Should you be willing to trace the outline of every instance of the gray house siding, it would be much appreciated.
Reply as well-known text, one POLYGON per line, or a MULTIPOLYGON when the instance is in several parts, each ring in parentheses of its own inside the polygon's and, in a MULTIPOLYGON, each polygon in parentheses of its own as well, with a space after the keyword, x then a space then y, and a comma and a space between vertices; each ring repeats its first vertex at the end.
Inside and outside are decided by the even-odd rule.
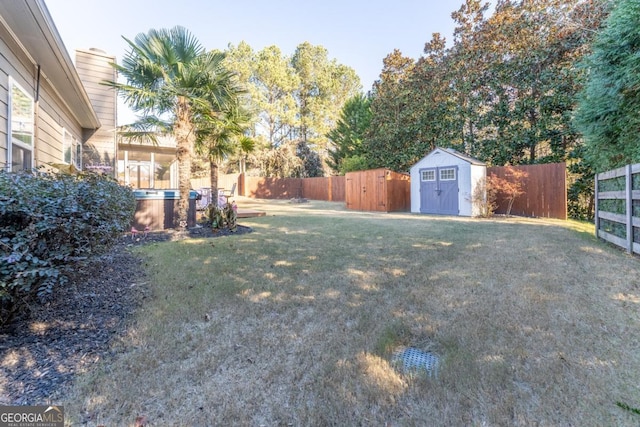
POLYGON ((106 80, 114 82, 117 78, 116 72, 111 63, 116 63, 116 58, 96 49, 76 50, 76 68, 79 76, 86 90, 92 105, 102 125, 99 129, 87 136, 84 144, 83 157, 84 166, 88 169, 94 169, 115 176, 115 163, 117 158, 116 147, 117 92, 114 90, 100 83, 106 80))
POLYGON ((41 86, 38 116, 38 137, 37 139, 39 156, 37 160, 40 165, 47 164, 60 164, 65 163, 63 156, 63 133, 65 130, 75 137, 78 141, 82 141, 82 128, 54 93, 48 82, 46 82, 41 86))
POLYGON ((11 169, 9 162, 9 148, 11 144, 9 132, 10 109, 9 100, 11 80, 16 82, 27 95, 34 100, 33 123, 33 167, 52 165, 57 167, 64 163, 63 138, 65 131, 81 143, 84 132, 88 129, 94 130, 100 127, 100 123, 58 34, 44 3, 40 0, 0 1, 0 168, 11 169))

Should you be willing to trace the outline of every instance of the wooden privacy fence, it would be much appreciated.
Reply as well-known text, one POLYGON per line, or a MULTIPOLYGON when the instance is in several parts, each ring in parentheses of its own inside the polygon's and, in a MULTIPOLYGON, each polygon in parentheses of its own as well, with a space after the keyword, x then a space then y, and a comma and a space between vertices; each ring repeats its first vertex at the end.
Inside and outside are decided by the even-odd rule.
POLYGON ((352 172, 345 175, 345 200, 347 209, 369 211, 393 212, 410 210, 410 175, 397 173, 386 169, 374 169, 365 171, 352 172))
POLYGON ((305 198, 314 200, 337 201, 345 201, 345 182, 344 177, 338 176, 332 176, 330 177, 319 177, 302 179, 302 191, 305 198))
MULTIPOLYGON (((410 211, 411 200, 410 176, 385 169, 376 169, 349 173, 345 176, 337 176, 313 178, 270 178, 246 176, 245 174, 221 174, 218 179, 219 188, 230 189, 236 182, 236 194, 254 198, 277 199, 304 198, 315 200, 346 202, 347 209, 389 212, 410 211)), ((515 199, 511 212, 513 215, 567 219, 566 167, 565 163, 544 164, 513 166, 528 173, 523 182, 525 194, 515 199)), ((505 177, 506 167, 488 167, 487 175, 492 173, 500 177, 505 177)), ((197 189, 210 186, 208 179, 192 180, 192 188, 197 189)), ((499 197, 497 213, 506 213, 507 202, 499 197)))
POLYGON ((305 198, 314 200, 337 201, 345 201, 345 192, 344 177, 340 176, 308 178, 274 178, 252 177, 241 174, 238 181, 239 194, 249 197, 257 198, 276 199, 305 198))
POLYGON ((596 236, 626 249, 628 253, 640 254, 640 164, 635 164, 598 174, 595 178, 595 220, 596 236))
MULTIPOLYGON (((513 166, 513 169, 525 171, 528 175, 523 180, 524 194, 516 198, 511 209, 511 214, 519 216, 557 218, 556 219, 567 219, 567 198, 566 163, 552 163, 550 164, 540 164, 513 166)), ((508 167, 487 167, 487 176, 493 174, 504 179, 508 167)), ((495 213, 504 214, 508 206, 507 200, 499 195, 497 201, 498 207, 495 213)))

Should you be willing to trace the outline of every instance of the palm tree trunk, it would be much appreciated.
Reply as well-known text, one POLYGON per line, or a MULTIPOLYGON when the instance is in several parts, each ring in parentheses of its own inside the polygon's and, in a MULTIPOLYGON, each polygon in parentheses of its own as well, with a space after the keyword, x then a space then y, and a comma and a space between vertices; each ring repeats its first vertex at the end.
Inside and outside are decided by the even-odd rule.
POLYGON ((212 198, 214 197, 217 204, 218 196, 218 166, 216 160, 212 157, 209 158, 210 172, 210 181, 212 198))
POLYGON ((180 197, 178 201, 177 217, 174 224, 177 228, 184 229, 187 227, 189 203, 189 195, 191 187, 190 179, 191 175, 191 154, 193 145, 195 141, 195 135, 192 131, 192 125, 190 121, 190 107, 187 101, 184 97, 180 97, 177 104, 176 113, 176 120, 174 130, 174 135, 176 139, 176 155, 178 163, 178 185, 180 197))

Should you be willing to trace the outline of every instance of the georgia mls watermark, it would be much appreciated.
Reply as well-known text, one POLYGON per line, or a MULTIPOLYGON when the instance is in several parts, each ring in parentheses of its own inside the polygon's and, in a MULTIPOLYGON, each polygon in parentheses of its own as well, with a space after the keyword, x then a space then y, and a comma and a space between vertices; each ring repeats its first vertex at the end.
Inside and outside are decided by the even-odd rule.
POLYGON ((0 427, 64 427, 64 406, 0 406, 0 427))

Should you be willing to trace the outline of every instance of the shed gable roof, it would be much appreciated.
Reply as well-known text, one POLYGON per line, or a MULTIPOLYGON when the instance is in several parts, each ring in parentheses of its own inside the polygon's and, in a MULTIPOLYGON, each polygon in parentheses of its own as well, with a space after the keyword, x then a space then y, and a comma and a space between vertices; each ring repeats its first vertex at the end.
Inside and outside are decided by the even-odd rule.
POLYGON ((452 148, 438 148, 449 153, 471 164, 475 165, 479 165, 483 166, 487 164, 477 159, 460 152, 452 148))
POLYGON ((472 165, 485 166, 487 165, 485 163, 477 159, 467 155, 459 152, 456 149, 448 148, 437 147, 429 153, 424 157, 417 162, 416 164, 420 163, 428 157, 439 151, 443 152, 456 157, 472 165))

